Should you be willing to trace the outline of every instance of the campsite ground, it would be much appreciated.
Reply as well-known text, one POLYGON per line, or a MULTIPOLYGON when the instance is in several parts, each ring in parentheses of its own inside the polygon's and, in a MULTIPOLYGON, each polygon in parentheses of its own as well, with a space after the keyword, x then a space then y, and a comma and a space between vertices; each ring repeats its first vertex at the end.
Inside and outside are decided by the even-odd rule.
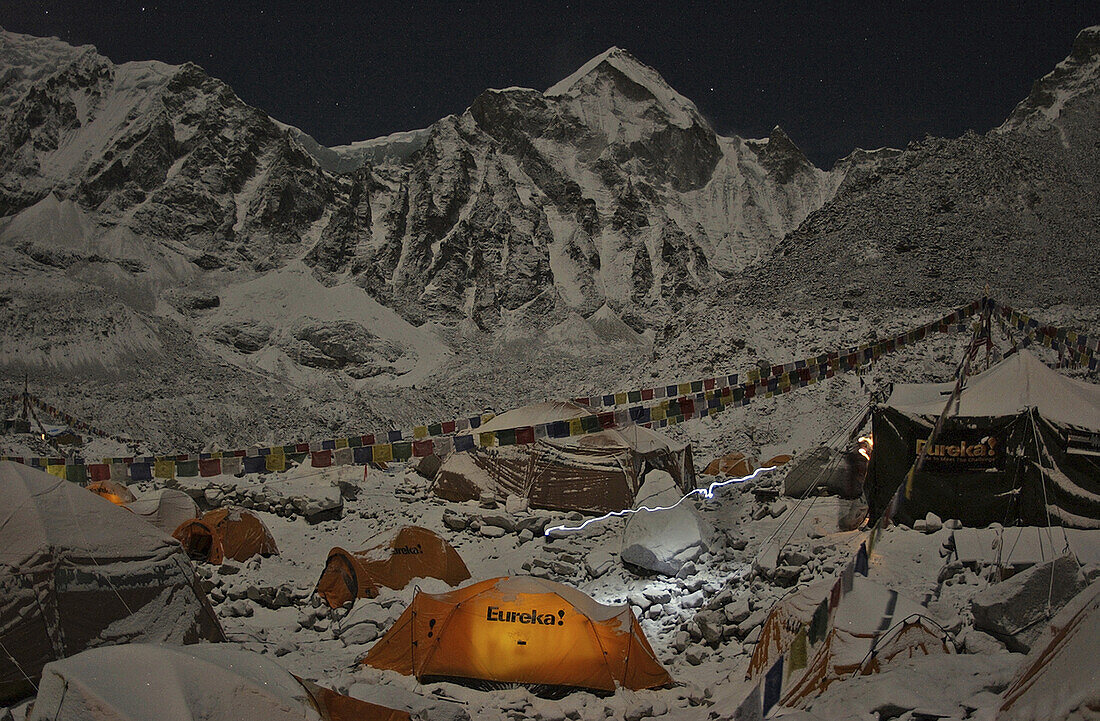
MULTIPOLYGON (((719 489, 712 501, 695 500, 700 512, 726 535, 726 544, 694 560, 694 571, 675 579, 634 574, 617 560, 625 520, 615 519, 558 539, 498 530, 484 519, 504 512, 440 500, 429 493, 428 482, 402 463, 383 471, 341 466, 321 474, 304 467, 290 473, 300 485, 329 488, 341 481, 359 488, 358 498, 345 501, 343 518, 317 524, 261 512, 279 545, 280 555, 221 567, 199 565, 231 642, 275 657, 290 671, 371 701, 404 698, 407 692, 455 702, 471 719, 729 719, 750 688, 745 682, 755 628, 776 600, 814 580, 833 578, 848 561, 865 534, 837 531, 838 504, 832 498, 758 500, 747 483, 719 489), (634 692, 622 689, 607 698, 579 692, 558 700, 539 699, 522 690, 478 691, 450 683, 419 684, 412 678, 366 668, 355 663, 407 606, 415 590, 387 591, 374 601, 358 601, 348 614, 319 607, 310 595, 330 548, 364 549, 373 534, 405 524, 422 525, 440 533, 458 549, 476 579, 528 573, 574 585, 604 603, 631 602, 658 657, 677 682, 671 689, 634 692), (750 611, 737 623, 727 621, 717 638, 703 639, 697 615, 714 605, 750 611), (787 556, 802 561, 794 587, 753 569, 778 563, 776 542, 787 556), (451 530, 443 514, 476 520, 463 530, 451 530)), ((898 717, 915 719, 917 711, 961 719, 989 712, 1026 657, 1006 650, 998 641, 972 630, 968 600, 991 582, 988 567, 942 579, 950 528, 925 533, 901 527, 884 534, 871 558, 870 578, 927 607, 960 647, 958 656, 917 658, 882 674, 846 681, 830 689, 808 709, 821 719, 898 717)), ((721 453, 743 449, 763 460, 779 453, 800 453, 835 438, 887 381, 944 380, 950 373, 965 339, 951 333, 884 357, 865 376, 839 375, 830 381, 667 429, 669 434, 692 443, 697 469, 721 453)), ((738 368, 765 358, 781 361, 845 342, 857 342, 867 331, 861 318, 845 315, 808 332, 806 322, 777 319, 766 331, 763 319, 743 332, 761 335, 757 345, 714 360, 700 353, 659 372, 662 377, 698 377, 714 361, 738 368), (788 332, 800 339, 793 346, 782 340, 788 332)), ((262 477, 207 479, 212 487, 263 492, 262 477)), ((672 350, 700 333, 695 320, 665 346, 672 350)), ((122 452, 97 439, 85 454, 92 457, 122 452)), ((1093 531, 1083 542, 1093 557, 1100 555, 1100 531, 1093 531)), ((930 314, 915 312, 894 324, 899 331, 930 314)), ((534 510, 529 514, 561 523, 567 515, 534 510)), ((186 422, 188 411, 178 409, 171 417, 172 426, 186 422)), ((5 453, 31 453, 6 438, 5 453)), ((783 471, 755 482, 756 486, 775 485, 783 471)), ((423 581, 419 589, 443 591, 439 582, 423 581)), ((1049 309, 1044 319, 1065 320, 1049 309)), ((138 491, 151 492, 152 484, 138 484, 138 491)))

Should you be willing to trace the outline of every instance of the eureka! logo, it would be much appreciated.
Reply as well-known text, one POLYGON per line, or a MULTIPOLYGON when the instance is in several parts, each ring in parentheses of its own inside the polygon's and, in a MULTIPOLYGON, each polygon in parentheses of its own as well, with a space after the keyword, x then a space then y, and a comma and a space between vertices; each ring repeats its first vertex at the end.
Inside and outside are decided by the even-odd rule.
POLYGON ((540 613, 533 608, 530 612, 504 611, 498 607, 488 606, 486 614, 486 620, 513 623, 552 626, 564 626, 564 610, 559 610, 555 613, 540 613))

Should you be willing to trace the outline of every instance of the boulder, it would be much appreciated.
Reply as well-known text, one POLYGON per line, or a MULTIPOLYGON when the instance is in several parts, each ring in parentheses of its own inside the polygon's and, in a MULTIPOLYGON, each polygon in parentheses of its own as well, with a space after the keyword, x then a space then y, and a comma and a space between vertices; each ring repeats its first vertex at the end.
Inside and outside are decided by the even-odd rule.
POLYGON ((1073 555, 1066 555, 1052 561, 1034 566, 1000 583, 992 585, 976 593, 970 600, 975 629, 986 632, 1005 643, 1010 650, 1026 653, 1034 641, 1042 632, 1042 621, 1051 617, 1086 585, 1073 555))
MULTIPOLYGON (((620 556, 623 563, 649 572, 675 577, 686 563, 708 550, 716 537, 715 529, 698 512, 690 502, 684 502, 674 508, 653 513, 641 512, 630 516, 623 532, 622 550, 620 556)), ((649 473, 637 494, 635 507, 674 506, 682 497, 682 492, 667 472, 655 470, 649 473)))

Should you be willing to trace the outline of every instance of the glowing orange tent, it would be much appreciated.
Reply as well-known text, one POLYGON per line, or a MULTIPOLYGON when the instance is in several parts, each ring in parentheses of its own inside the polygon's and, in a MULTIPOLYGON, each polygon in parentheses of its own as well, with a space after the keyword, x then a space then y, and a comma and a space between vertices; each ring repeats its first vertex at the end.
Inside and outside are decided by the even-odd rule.
POLYGON ((185 521, 171 534, 177 539, 192 558, 219 564, 228 559, 244 561, 256 555, 269 555, 278 554, 277 546, 270 532, 260 519, 250 511, 238 508, 219 508, 208 512, 201 517, 185 521))
POLYGON ((337 608, 356 598, 372 598, 378 595, 378 586, 396 589, 404 588, 413 578, 439 578, 454 587, 471 577, 465 564, 455 549, 443 539, 429 530, 418 526, 407 526, 375 537, 381 541, 366 550, 352 553, 336 546, 329 553, 325 568, 318 581, 316 591, 330 607, 337 608))
POLYGON ((110 501, 116 505, 122 506, 134 502, 136 498, 129 488, 122 484, 111 480, 104 480, 90 483, 86 489, 110 501))
POLYGON ((713 459, 701 473, 714 476, 722 474, 733 477, 741 477, 751 475, 756 467, 754 463, 755 459, 740 452, 735 452, 713 459))
POLYGON ((658 661, 629 606, 604 606, 571 586, 532 577, 500 577, 441 594, 416 593, 410 606, 362 660, 363 664, 414 676, 422 682, 437 679, 519 684, 549 689, 574 688, 614 691, 617 684, 630 689, 647 689, 671 684, 672 679, 658 661))

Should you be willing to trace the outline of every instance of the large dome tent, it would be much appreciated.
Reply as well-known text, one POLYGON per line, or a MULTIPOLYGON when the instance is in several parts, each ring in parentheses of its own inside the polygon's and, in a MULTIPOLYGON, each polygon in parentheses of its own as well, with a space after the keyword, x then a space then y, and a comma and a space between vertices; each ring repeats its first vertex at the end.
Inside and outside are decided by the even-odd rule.
POLYGON ((44 664, 94 646, 145 641, 176 643, 225 640, 222 629, 183 550, 175 540, 133 514, 75 484, 21 464, 0 461, 0 479, 5 490, 6 506, 0 513, 0 646, 0 702, 29 694, 44 664))

